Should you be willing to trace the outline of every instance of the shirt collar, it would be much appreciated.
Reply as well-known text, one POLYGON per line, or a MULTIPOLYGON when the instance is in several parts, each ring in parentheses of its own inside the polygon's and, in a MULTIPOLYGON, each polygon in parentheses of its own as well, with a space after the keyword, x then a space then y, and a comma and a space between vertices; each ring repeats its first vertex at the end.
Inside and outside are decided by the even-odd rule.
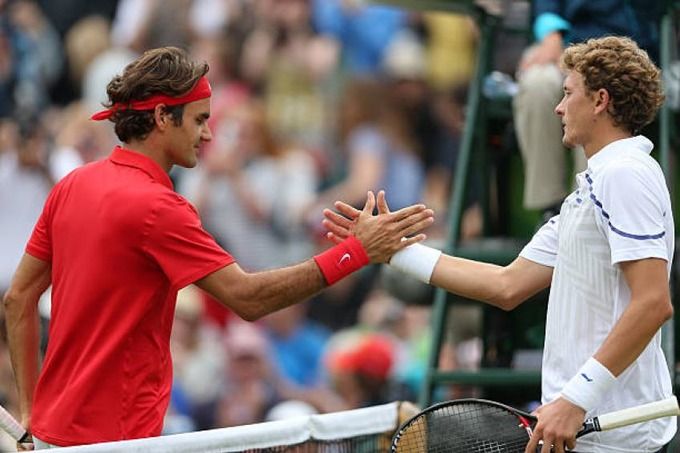
POLYGON ((596 171, 608 163, 621 158, 626 155, 642 152, 650 154, 653 148, 653 143, 648 139, 641 135, 633 137, 617 140, 608 144, 588 159, 588 170, 596 171))
POLYGON ((161 183, 173 191, 173 185, 168 173, 163 170, 158 163, 147 156, 138 152, 127 149, 120 146, 116 146, 110 156, 110 160, 114 163, 140 169, 149 175, 156 182, 161 183))

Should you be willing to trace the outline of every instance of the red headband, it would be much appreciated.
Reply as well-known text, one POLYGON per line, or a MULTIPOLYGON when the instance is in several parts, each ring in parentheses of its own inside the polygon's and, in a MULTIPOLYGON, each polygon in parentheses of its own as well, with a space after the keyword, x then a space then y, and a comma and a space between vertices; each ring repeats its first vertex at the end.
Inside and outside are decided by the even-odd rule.
POLYGON ((202 76, 198 81, 194 88, 186 94, 179 97, 174 97, 162 94, 152 96, 146 99, 137 101, 131 101, 127 103, 115 103, 109 108, 96 113, 91 116, 91 120, 99 121, 109 119, 115 112, 123 110, 133 110, 138 111, 151 110, 161 103, 169 106, 180 105, 207 98, 211 96, 211 87, 206 76, 202 76))

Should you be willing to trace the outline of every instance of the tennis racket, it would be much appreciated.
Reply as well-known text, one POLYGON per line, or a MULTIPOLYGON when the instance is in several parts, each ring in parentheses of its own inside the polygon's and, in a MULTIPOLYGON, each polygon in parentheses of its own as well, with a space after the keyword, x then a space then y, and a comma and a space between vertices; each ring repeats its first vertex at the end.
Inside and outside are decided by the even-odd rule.
MULTIPOLYGON (((391 449, 392 453, 493 453, 523 453, 530 438, 532 430, 537 422, 537 418, 527 413, 496 402, 479 399, 461 399, 442 402, 429 407, 407 421, 393 437, 391 449)), ((663 417, 680 415, 677 398, 674 396, 667 399, 614 412, 587 419, 578 433, 577 438, 593 432, 608 430, 663 417)))
POLYGON ((30 442, 30 435, 25 429, 7 410, 0 406, 0 427, 19 443, 23 443, 30 442))

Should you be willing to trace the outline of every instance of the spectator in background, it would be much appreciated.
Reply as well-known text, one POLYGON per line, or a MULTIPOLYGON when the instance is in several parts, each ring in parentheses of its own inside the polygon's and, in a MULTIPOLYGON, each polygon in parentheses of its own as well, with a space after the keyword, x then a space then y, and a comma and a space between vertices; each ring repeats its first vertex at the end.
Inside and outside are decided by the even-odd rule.
POLYGON ((227 373, 223 381, 223 396, 218 404, 216 416, 216 426, 224 427, 263 422, 268 411, 281 401, 287 398, 280 393, 279 383, 275 371, 271 365, 271 358, 269 346, 266 337, 257 325, 236 321, 229 326, 225 341, 225 345, 227 352, 227 373))
MULTIPOLYGON (((75 166, 97 160, 103 157, 103 149, 107 149, 118 143, 114 133, 106 125, 88 120, 89 116, 100 109, 106 100, 106 86, 113 76, 121 71, 135 56, 130 50, 111 47, 110 30, 110 21, 102 16, 92 15, 80 19, 67 32, 64 39, 71 89, 78 97, 62 108, 58 114, 48 116, 56 146, 55 153, 64 156, 64 160, 70 159, 73 163, 69 171, 75 166)), ((64 170, 62 177, 68 172, 64 170)))
MULTIPOLYGON (((640 2, 621 0, 583 2, 579 0, 568 0, 560 2, 549 0, 534 0, 535 19, 533 26, 536 43, 525 52, 519 64, 518 73, 519 91, 514 100, 515 129, 524 163, 524 208, 541 210, 545 221, 559 212, 560 205, 567 193, 567 163, 565 159, 565 148, 562 142, 562 126, 560 118, 552 113, 562 96, 563 74, 557 65, 565 44, 582 41, 591 38, 613 34, 632 37, 654 59, 658 54, 659 24, 663 2, 640 2)), ((574 174, 585 169, 586 161, 581 147, 576 147, 570 152, 574 159, 574 174)))
POLYGON ((324 352, 331 334, 327 328, 307 316, 309 304, 302 304, 279 311, 263 318, 262 326, 267 337, 271 353, 271 361, 275 363, 280 382, 281 394, 287 398, 310 405, 320 412, 331 412, 345 409, 343 402, 330 387, 326 379, 327 371, 323 360, 324 352))
MULTIPOLYGON (((112 39, 111 22, 109 18, 97 15, 83 17, 66 33, 65 42, 69 64, 70 77, 74 92, 79 94, 79 98, 70 103, 81 103, 86 110, 87 116, 99 110, 106 101, 106 84, 129 63, 136 58, 137 54, 130 49, 118 44, 112 39)), ((114 138, 113 133, 109 132, 110 138, 114 138)))
POLYGON ((223 125, 230 124, 230 115, 241 106, 255 100, 249 82, 242 77, 240 64, 243 53, 243 48, 246 32, 243 27, 233 24, 218 34, 195 39, 190 50, 193 55, 206 61, 210 66, 209 78, 213 92, 211 104, 211 116, 209 120, 209 124, 216 135, 213 141, 204 145, 202 152, 204 158, 214 151, 219 153, 221 148, 228 146, 230 128, 223 125))
MULTIPOLYGON (((92 15, 84 18, 75 23, 68 31, 64 39, 64 44, 68 65, 69 78, 75 92, 82 96, 81 89, 83 84, 83 80, 88 68, 97 57, 110 48, 110 23, 105 17, 92 15)), ((101 103, 95 107, 97 108, 101 107, 101 103)), ((97 94, 101 96, 101 92, 97 94)))
POLYGON ((304 389, 313 389, 319 387, 322 381, 323 371, 322 355, 330 334, 326 328, 306 318, 306 304, 299 304, 269 315, 263 319, 263 325, 271 346, 274 360, 281 376, 294 386, 304 389))
MULTIPOLYGON (((402 207, 422 199, 425 173, 417 140, 403 110, 396 105, 394 94, 386 84, 371 78, 353 78, 347 82, 341 101, 338 114, 339 144, 346 162, 338 164, 337 169, 342 173, 334 184, 320 192, 314 202, 316 206, 306 210, 311 214, 306 223, 318 231, 322 221, 317 215, 322 212, 322 206, 327 206, 335 200, 342 199, 357 206, 361 201, 362 194, 369 190, 385 190, 389 195, 389 203, 402 207)), ((371 268, 347 280, 322 296, 324 300, 323 307, 312 307, 311 314, 335 330, 355 323, 358 311, 375 280, 377 268, 371 268)))
POLYGON ((362 333, 349 331, 340 333, 335 339, 334 348, 329 350, 327 358, 327 364, 330 380, 335 389, 350 409, 372 406, 403 399, 404 394, 395 391, 395 383, 392 377, 393 368, 395 363, 395 344, 386 336, 379 333, 362 333))
POLYGON ((22 121, 26 121, 35 117, 52 102, 48 91, 60 74, 63 62, 61 43, 59 37, 36 3, 30 0, 17 0, 6 5, 7 18, 3 25, 4 29, 4 35, 9 42, 9 46, 12 63, 5 71, 12 71, 10 96, 15 108, 14 113, 22 121))
POLYGON ((214 330, 211 325, 203 322, 203 307, 200 290, 192 285, 181 290, 178 294, 170 346, 173 359, 173 386, 171 403, 175 408, 175 412, 191 418, 195 429, 209 429, 213 427, 215 410, 222 386, 221 381, 226 372, 226 360, 221 339, 222 331, 214 330))
POLYGON ((262 104, 254 101, 237 108, 217 126, 216 139, 220 140, 202 162, 202 171, 197 173, 198 181, 188 191, 202 216, 205 227, 215 235, 219 242, 225 245, 244 267, 253 270, 261 270, 293 263, 311 252, 309 241, 305 236, 302 222, 304 210, 315 199, 316 169, 309 155, 303 150, 291 149, 276 141, 271 131, 262 104))
MULTIPOLYGON (((434 59, 427 57, 428 49, 415 33, 409 30, 400 32, 389 46, 385 54, 383 66, 388 88, 395 100, 395 108, 401 110, 422 154, 425 171, 423 194, 423 200, 439 213, 440 223, 435 225, 435 231, 429 236, 445 237, 448 220, 447 212, 453 177, 463 125, 463 103, 457 94, 463 91, 468 80, 463 74, 454 75, 455 84, 451 83, 445 88, 438 92, 433 89, 433 84, 428 83, 429 63, 434 59)), ((463 240, 477 236, 481 229, 481 212, 477 205, 472 205, 464 214, 461 235, 463 240)))
POLYGON ((7 0, 0 0, 0 118, 4 118, 10 116, 13 112, 14 107, 13 92, 16 75, 16 65, 14 51, 12 44, 11 29, 7 16, 7 8, 8 10, 7 0))
POLYGON ((404 280, 410 278, 402 274, 396 275, 390 267, 383 267, 379 286, 373 290, 361 308, 359 315, 359 329, 370 332, 377 332, 389 339, 393 347, 394 355, 393 365, 390 374, 390 391, 395 399, 414 401, 420 391, 427 366, 428 355, 432 339, 429 317, 430 308, 426 306, 415 305, 413 300, 409 301, 404 287, 389 284, 385 274, 391 271, 394 277, 404 280))
POLYGON ((311 6, 307 0, 292 0, 286 1, 258 0, 258 4, 269 9, 253 23, 253 28, 244 45, 243 72, 246 78, 260 87, 272 128, 279 137, 297 146, 322 151, 328 147, 331 127, 332 107, 338 94, 334 78, 338 57, 338 48, 331 40, 315 33, 310 20, 311 6))
POLYGON ((34 224, 41 212, 41 207, 56 179, 53 173, 49 158, 49 147, 45 130, 39 122, 32 126, 28 124, 21 126, 10 120, 5 120, 0 123, 0 232, 0 251, 0 293, 4 293, 9 286, 12 275, 24 251, 24 246, 30 235, 34 224))
POLYGON ((402 109, 397 106, 394 94, 382 83, 372 78, 352 78, 346 85, 339 108, 339 142, 346 156, 346 175, 334 185, 320 193, 316 203, 325 204, 341 198, 351 204, 359 204, 366 190, 384 189, 389 195, 389 203, 394 205, 397 209, 421 200, 425 175, 420 149, 412 127, 402 109))
POLYGON ((193 37, 190 22, 191 0, 121 0, 117 7, 113 23, 113 37, 115 45, 129 48, 138 53, 150 48, 170 45, 188 48, 193 37))
POLYGON ((377 75, 380 71, 385 51, 395 36, 407 24, 408 16, 404 10, 381 5, 364 5, 360 0, 312 0, 314 26, 319 33, 333 38, 341 48, 343 65, 351 75, 377 75))
POLYGON ((427 81, 431 88, 438 92, 444 93, 467 86, 473 76, 474 71, 478 34, 477 27, 473 18, 468 15, 436 12, 427 12, 422 15, 422 22, 426 33, 425 50, 427 81), (455 64, 451 63, 455 58, 455 64))

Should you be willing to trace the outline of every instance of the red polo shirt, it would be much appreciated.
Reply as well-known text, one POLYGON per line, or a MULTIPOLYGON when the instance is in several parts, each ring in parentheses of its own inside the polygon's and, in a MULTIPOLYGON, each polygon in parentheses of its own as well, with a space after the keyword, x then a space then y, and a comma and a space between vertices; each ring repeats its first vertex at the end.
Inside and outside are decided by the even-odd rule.
POLYGON ((233 262, 233 258, 203 229, 196 211, 184 198, 174 192, 170 178, 156 163, 144 155, 117 147, 108 159, 78 168, 53 188, 26 248, 28 254, 52 263, 52 307, 48 348, 35 393, 32 417, 32 431, 39 439, 62 446, 160 435, 169 399, 172 377, 169 343, 177 290, 233 262))

